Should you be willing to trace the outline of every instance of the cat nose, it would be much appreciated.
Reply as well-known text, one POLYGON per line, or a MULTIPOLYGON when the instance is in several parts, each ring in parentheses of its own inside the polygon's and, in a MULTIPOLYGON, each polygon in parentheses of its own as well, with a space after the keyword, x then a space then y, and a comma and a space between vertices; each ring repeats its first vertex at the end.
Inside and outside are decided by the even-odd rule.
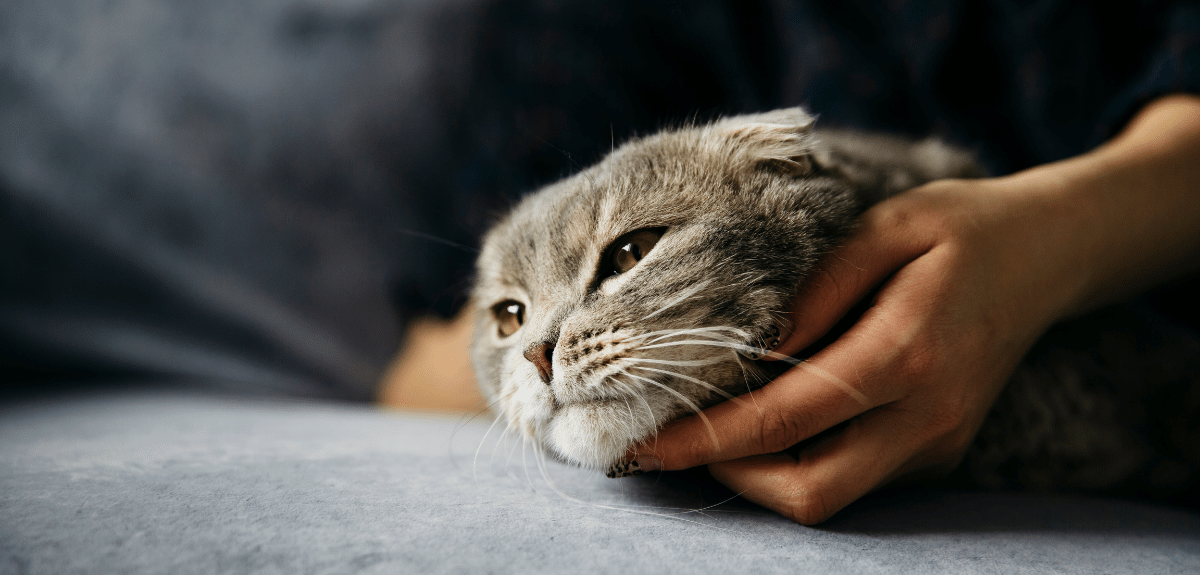
POLYGON ((554 345, 550 342, 544 342, 529 348, 524 352, 524 357, 535 365, 543 382, 549 385, 552 379, 552 356, 554 349, 554 345))

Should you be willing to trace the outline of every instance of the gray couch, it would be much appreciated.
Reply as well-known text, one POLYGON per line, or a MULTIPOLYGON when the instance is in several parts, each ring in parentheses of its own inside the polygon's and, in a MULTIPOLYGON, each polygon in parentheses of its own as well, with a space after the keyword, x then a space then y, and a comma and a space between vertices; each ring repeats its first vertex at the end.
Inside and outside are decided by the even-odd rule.
POLYGON ((893 492, 867 497, 818 528, 802 527, 725 494, 690 475, 643 476, 618 480, 549 462, 541 470, 532 453, 488 433, 490 418, 428 415, 341 404, 222 397, 143 389, 27 398, 0 408, 0 574, 143 573, 688 573, 692 572, 787 573, 1200 573, 1200 517, 1185 511, 1130 502, 1063 497, 922 491, 893 492))

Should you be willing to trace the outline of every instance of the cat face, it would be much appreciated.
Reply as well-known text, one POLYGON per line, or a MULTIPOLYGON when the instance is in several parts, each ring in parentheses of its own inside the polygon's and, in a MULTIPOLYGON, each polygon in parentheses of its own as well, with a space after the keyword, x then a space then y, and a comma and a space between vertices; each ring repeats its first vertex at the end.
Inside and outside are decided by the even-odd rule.
POLYGON ((786 307, 818 258, 849 230, 862 204, 843 181, 814 170, 811 118, 799 108, 727 119, 708 125, 665 132, 623 145, 594 167, 528 196, 485 237, 472 298, 475 327, 472 356, 480 387, 510 428, 564 460, 604 470, 666 422, 762 385, 771 375, 767 364, 754 360, 787 332, 786 307))

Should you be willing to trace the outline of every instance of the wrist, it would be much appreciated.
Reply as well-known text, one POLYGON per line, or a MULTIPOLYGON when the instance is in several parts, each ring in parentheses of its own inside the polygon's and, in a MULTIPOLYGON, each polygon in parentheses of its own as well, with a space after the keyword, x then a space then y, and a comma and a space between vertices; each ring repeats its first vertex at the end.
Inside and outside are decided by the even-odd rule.
POLYGON ((1106 237, 1096 231, 1104 228, 1104 216, 1080 178, 1085 171, 1081 166, 1058 163, 1038 167, 989 181, 989 192, 1003 195, 1010 199, 1010 216, 1023 235, 1024 257, 1028 268, 1017 272, 1028 274, 1035 285, 1029 288, 1029 302, 1041 302, 1041 318, 1045 327, 1062 319, 1084 313, 1091 308, 1097 289, 1106 273, 1103 269, 1106 237))

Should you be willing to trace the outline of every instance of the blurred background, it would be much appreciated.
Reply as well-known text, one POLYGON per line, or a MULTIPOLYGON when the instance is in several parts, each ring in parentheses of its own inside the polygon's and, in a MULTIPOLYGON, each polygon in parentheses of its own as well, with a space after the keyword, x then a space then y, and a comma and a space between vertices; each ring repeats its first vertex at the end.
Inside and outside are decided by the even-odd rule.
MULTIPOLYGON (((945 138, 975 150, 997 175, 1080 153, 1104 141, 1145 101, 1171 91, 1197 91, 1198 10, 1195 2, 1132 2, 1110 8, 1063 1, 800 2, 768 1, 617 2, 456 0, 9 0, 0 7, 0 394, 151 381, 230 392, 366 401, 373 398, 406 330, 420 317, 450 318, 464 304, 477 240, 493 218, 524 193, 596 161, 615 144, 663 126, 791 105, 806 105, 822 123, 945 138)), ((463 359, 434 359, 470 378, 463 359)), ((465 344, 461 329, 441 335, 465 344)))

